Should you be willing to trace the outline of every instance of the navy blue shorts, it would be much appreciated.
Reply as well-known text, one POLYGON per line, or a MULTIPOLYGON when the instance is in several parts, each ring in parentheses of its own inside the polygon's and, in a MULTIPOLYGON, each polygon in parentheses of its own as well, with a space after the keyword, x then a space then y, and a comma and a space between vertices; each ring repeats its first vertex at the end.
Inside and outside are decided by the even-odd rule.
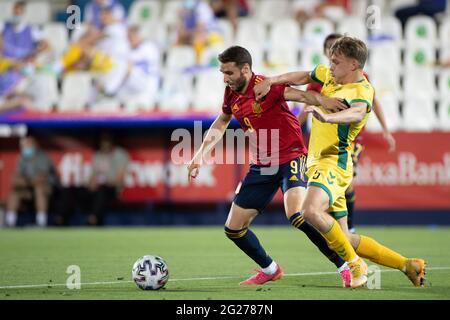
POLYGON ((248 209, 256 209, 261 213, 271 201, 279 188, 281 187, 283 194, 289 189, 295 187, 302 187, 306 188, 308 180, 306 174, 306 161, 307 157, 304 155, 279 166, 278 170, 274 173, 269 175, 261 174, 261 171, 264 167, 253 164, 250 167, 248 172, 242 182, 240 187, 235 196, 233 202, 243 208, 248 209))

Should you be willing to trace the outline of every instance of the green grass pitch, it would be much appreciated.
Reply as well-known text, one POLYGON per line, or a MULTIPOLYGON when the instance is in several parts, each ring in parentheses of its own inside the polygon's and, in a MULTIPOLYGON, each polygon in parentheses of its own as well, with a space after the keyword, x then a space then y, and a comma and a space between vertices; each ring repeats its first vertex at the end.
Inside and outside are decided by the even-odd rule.
POLYGON ((256 226, 252 228, 270 255, 284 267, 286 275, 283 279, 260 286, 241 287, 238 283, 250 275, 257 266, 226 238, 220 226, 205 227, 121 228, 26 229, 0 230, 0 299, 174 299, 178 300, 193 299, 240 299, 275 300, 316 299, 450 299, 450 227, 431 228, 425 227, 360 227, 358 231, 374 238, 407 256, 425 258, 428 263, 427 282, 423 288, 415 288, 401 272, 381 268, 379 289, 362 288, 355 290, 341 288, 340 280, 334 266, 326 260, 302 233, 290 227, 268 227, 256 226), (131 280, 131 266, 138 257, 147 254, 160 255, 168 262, 170 273, 170 279, 165 288, 157 291, 141 291, 131 280), (68 277, 67 268, 71 265, 78 265, 81 271, 81 289, 67 289, 66 282, 68 277))

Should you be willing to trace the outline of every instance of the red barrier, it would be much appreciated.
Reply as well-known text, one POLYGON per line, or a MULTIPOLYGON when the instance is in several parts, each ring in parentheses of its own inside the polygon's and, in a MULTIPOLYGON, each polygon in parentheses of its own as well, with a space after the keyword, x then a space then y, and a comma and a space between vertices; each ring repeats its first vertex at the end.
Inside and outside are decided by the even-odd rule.
MULTIPOLYGON (((381 135, 366 133, 365 138, 365 147, 358 169, 358 175, 355 183, 357 190, 358 208, 450 208, 450 133, 396 133, 397 151, 391 154, 387 153, 387 147, 381 135)), ((132 160, 127 173, 125 183, 126 187, 123 191, 121 197, 124 201, 155 201, 194 202, 230 201, 238 183, 248 170, 248 164, 236 165, 217 164, 203 167, 199 176, 194 183, 188 185, 186 163, 174 164, 171 160, 171 156, 167 142, 161 139, 134 139, 119 141, 129 152, 132 160)), ((92 142, 78 141, 63 137, 57 137, 46 149, 49 153, 57 168, 63 184, 80 184, 89 176, 90 168, 89 163, 92 156, 92 142)), ((0 145, 0 200, 5 201, 8 193, 11 174, 15 169, 15 163, 18 153, 17 147, 0 145)), ((282 201, 281 192, 276 195, 275 201, 282 201)))

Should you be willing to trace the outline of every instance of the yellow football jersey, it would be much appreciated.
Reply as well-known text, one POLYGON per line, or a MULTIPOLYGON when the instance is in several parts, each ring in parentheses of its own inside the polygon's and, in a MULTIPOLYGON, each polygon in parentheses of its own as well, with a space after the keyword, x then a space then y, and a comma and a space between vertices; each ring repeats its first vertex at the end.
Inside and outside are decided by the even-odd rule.
MULTIPOLYGON (((374 89, 366 78, 355 83, 337 84, 334 80, 328 67, 320 63, 311 73, 311 78, 315 81, 319 82, 322 86, 321 94, 325 96, 344 99, 350 105, 356 102, 363 102, 367 104, 367 112, 364 118, 360 122, 351 124, 337 124, 323 123, 313 117, 311 133, 308 151, 308 167, 315 166, 318 162, 336 165, 345 170, 351 170, 352 166, 351 157, 352 143, 366 122, 371 109, 374 95, 374 89)), ((321 105, 321 110, 328 113, 321 105)))

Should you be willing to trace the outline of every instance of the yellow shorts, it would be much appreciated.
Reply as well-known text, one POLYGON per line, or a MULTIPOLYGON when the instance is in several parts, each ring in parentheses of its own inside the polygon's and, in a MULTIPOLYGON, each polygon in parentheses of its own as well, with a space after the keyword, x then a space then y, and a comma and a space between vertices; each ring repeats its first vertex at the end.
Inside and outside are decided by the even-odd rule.
POLYGON ((329 207, 327 211, 336 218, 345 217, 347 212, 345 192, 352 181, 352 170, 345 170, 335 165, 331 165, 328 163, 319 163, 308 168, 307 172, 308 180, 308 186, 314 186, 322 188, 329 196, 329 207))

